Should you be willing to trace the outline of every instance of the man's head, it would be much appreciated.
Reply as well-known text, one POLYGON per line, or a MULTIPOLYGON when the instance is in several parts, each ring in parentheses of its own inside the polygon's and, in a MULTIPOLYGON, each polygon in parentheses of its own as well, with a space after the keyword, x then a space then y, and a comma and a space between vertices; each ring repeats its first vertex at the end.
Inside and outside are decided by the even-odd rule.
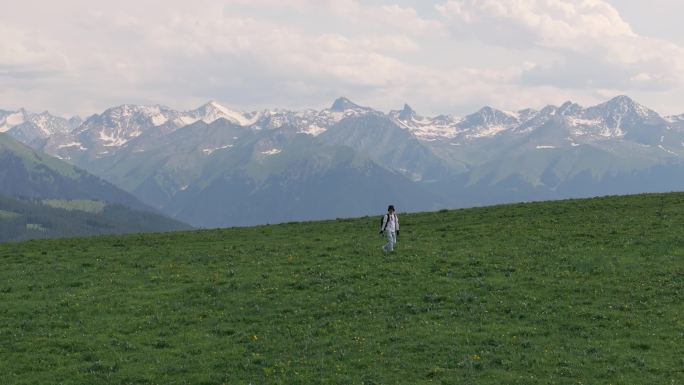
POLYGON ((389 205, 388 208, 388 212, 392 213, 396 210, 395 209, 393 205, 389 205))

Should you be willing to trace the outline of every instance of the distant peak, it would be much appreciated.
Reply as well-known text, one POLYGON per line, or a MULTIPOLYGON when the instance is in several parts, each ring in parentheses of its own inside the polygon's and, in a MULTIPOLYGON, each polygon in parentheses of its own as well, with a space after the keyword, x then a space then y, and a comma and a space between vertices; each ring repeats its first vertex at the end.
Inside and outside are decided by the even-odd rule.
POLYGON ((608 103, 615 104, 639 104, 629 97, 625 95, 619 95, 615 97, 608 101, 608 103))
POLYGON ((349 109, 359 109, 364 108, 352 102, 348 99, 344 97, 339 97, 341 98, 336 99, 329 110, 337 112, 342 112, 349 109))
POLYGON ((227 108, 215 100, 210 100, 203 105, 200 107, 216 109, 221 110, 227 108))
POLYGON ((403 109, 399 112, 398 117, 401 120, 409 120, 413 118, 416 114, 414 110, 407 104, 404 104, 404 105, 403 109))
POLYGON ((571 101, 567 101, 561 105, 558 109, 557 111, 559 114, 568 116, 577 114, 578 113, 582 110, 582 107, 578 104, 571 101))
POLYGON ((543 115, 555 114, 555 113, 558 109, 559 108, 554 105, 547 105, 541 109, 540 112, 543 115))
POLYGON ((499 115, 499 114, 503 115, 503 112, 489 106, 485 106, 476 112, 476 114, 486 116, 492 116, 499 115))
POLYGON ((219 113, 227 115, 232 115, 236 114, 236 112, 214 100, 211 100, 206 103, 200 107, 202 109, 208 112, 212 111, 216 113, 219 113))
POLYGON ((618 108, 632 110, 636 109, 640 110, 646 108, 631 98, 625 95, 619 95, 609 100, 608 102, 604 103, 604 105, 612 107, 616 107, 618 108))
POLYGON ((624 95, 619 95, 609 100, 609 101, 594 107, 595 108, 611 113, 618 113, 622 114, 627 113, 633 113, 641 116, 658 115, 646 107, 638 103, 629 97, 624 95))
POLYGON ((504 125, 511 124, 517 121, 518 117, 513 113, 507 113, 489 106, 485 106, 476 112, 466 116, 464 120, 470 124, 485 126, 494 125, 504 125))
POLYGON ((202 120, 206 123, 211 123, 221 118, 225 119, 233 123, 243 126, 249 125, 253 123, 253 119, 248 118, 244 113, 233 110, 221 104, 214 100, 211 100, 206 103, 195 110, 189 113, 193 115, 198 119, 202 120))

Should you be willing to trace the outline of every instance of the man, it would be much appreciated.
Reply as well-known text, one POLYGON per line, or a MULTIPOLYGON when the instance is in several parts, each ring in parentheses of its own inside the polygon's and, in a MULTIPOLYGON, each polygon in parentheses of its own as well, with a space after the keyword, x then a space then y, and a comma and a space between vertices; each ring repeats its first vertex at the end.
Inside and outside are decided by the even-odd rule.
POLYGON ((394 251, 394 245, 396 242, 396 237, 399 233, 399 222, 393 205, 388 206, 388 212, 383 218, 381 224, 380 235, 384 232, 387 238, 388 242, 383 246, 383 250, 385 253, 394 251))

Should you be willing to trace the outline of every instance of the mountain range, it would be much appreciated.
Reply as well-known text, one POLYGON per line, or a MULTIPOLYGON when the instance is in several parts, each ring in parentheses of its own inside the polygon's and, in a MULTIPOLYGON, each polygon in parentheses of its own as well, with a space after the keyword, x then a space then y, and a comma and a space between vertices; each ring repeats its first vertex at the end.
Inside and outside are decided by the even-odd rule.
POLYGON ((243 113, 212 102, 190 111, 177 111, 161 106, 121 105, 84 119, 49 118, 47 113, 39 114, 0 111, 0 128, 38 151, 49 153, 107 180, 168 215, 199 227, 217 227, 354 216, 380 212, 390 202, 407 211, 474 206, 497 203, 614 194, 679 190, 684 189, 684 115, 665 117, 625 96, 618 96, 604 103, 586 108, 570 101, 562 105, 508 112, 486 107, 460 118, 452 115, 422 116, 408 106, 385 113, 340 97, 327 109, 294 111, 277 109, 243 113))

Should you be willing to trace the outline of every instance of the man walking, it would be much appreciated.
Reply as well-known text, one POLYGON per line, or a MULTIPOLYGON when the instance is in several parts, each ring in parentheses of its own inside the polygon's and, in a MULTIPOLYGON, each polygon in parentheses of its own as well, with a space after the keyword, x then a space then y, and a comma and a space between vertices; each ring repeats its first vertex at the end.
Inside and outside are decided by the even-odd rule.
POLYGON ((399 233, 399 222, 393 205, 388 206, 388 212, 383 218, 381 225, 380 234, 385 233, 388 242, 383 246, 383 250, 385 253, 394 251, 394 245, 396 242, 396 238, 399 233))

